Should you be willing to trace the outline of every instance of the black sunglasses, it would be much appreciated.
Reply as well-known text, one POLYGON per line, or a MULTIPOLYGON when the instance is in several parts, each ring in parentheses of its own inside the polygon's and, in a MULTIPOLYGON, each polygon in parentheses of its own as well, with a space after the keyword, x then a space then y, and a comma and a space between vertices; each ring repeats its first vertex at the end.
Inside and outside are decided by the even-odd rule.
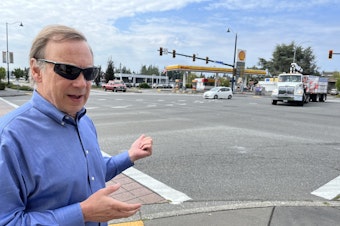
POLYGON ((87 81, 90 81, 95 79, 99 73, 99 68, 96 67, 80 68, 76 66, 62 63, 52 61, 44 59, 37 59, 38 61, 42 61, 46 63, 54 64, 54 72, 61 76, 62 77, 70 80, 74 80, 82 73, 87 81))

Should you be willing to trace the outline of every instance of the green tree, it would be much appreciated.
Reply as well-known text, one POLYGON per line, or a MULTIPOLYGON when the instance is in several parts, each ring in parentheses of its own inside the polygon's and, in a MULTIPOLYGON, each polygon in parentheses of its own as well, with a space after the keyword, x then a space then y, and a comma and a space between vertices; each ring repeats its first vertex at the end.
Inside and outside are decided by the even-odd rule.
POLYGON ((141 68, 141 74, 146 75, 159 75, 160 71, 159 73, 159 68, 151 65, 150 64, 147 68, 146 65, 143 65, 141 68))
POLYGON ((332 77, 336 79, 340 78, 340 72, 337 71, 333 73, 332 77))
POLYGON ((101 70, 101 66, 99 66, 99 72, 97 77, 95 78, 94 82, 98 88, 98 86, 99 86, 101 81, 102 75, 103 74, 101 70))
POLYGON ((25 68, 24 71, 24 75, 25 81, 29 81, 29 72, 30 68, 25 68))
POLYGON ((132 74, 130 69, 127 69, 124 65, 122 68, 122 73, 127 74, 132 74))
POLYGON ((230 85, 230 80, 228 78, 224 77, 221 77, 219 78, 220 82, 221 87, 222 86, 229 87, 230 85))
POLYGON ((123 67, 117 68, 115 68, 115 73, 119 74, 118 73, 128 74, 132 74, 130 69, 127 69, 124 65, 123 67))
POLYGON ((335 87, 337 90, 340 90, 340 78, 337 78, 336 80, 335 87))
POLYGON ((141 68, 140 73, 142 74, 146 74, 147 72, 146 64, 145 66, 144 64, 141 68))
POLYGON ((24 78, 25 73, 24 70, 20 69, 21 68, 17 68, 13 70, 13 73, 16 79, 19 80, 20 78, 24 78))
POLYGON ((196 78, 199 77, 195 74, 197 73, 189 72, 187 79, 187 83, 192 85, 192 81, 196 78))
POLYGON ((183 73, 185 72, 181 71, 168 71, 167 74, 169 78, 170 81, 175 81, 177 79, 183 79, 183 73))
POLYGON ((107 83, 110 80, 114 80, 115 77, 114 72, 114 64, 112 60, 113 59, 109 59, 108 61, 108 65, 105 73, 105 78, 104 78, 107 83))
POLYGON ((268 69, 269 73, 274 74, 272 75, 277 75, 283 72, 289 72, 291 63, 295 61, 299 66, 303 68, 304 72, 302 73, 307 74, 320 75, 320 72, 317 71, 317 67, 315 61, 315 57, 311 48, 311 47, 304 48, 295 44, 295 42, 290 43, 292 44, 287 45, 285 44, 277 45, 272 55, 272 59, 268 60, 263 58, 259 58, 258 64, 263 70, 268 69), (295 54, 295 59, 293 58, 295 54))
POLYGON ((4 67, 0 67, 0 83, 1 81, 2 80, 6 78, 6 69, 4 67))

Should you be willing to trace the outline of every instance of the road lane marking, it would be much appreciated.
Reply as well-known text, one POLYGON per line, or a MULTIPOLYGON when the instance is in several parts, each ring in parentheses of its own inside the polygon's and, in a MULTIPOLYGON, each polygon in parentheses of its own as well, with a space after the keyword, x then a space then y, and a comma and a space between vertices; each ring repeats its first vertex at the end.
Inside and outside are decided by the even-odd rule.
MULTIPOLYGON (((161 182, 145 174, 138 170, 133 167, 131 167, 124 171, 123 170, 123 174, 133 179, 139 183, 144 186, 161 196, 172 204, 180 204, 186 201, 191 200, 191 198, 185 194, 172 188, 161 182)), ((110 155, 105 152, 102 151, 102 155, 110 157, 110 155)))
POLYGON ((324 185, 312 192, 311 194, 324 198, 328 200, 332 200, 336 199, 339 200, 340 190, 340 176, 339 176, 334 179, 330 181, 324 185))
POLYGON ((172 188, 161 182, 151 177, 132 167, 129 168, 122 173, 137 181, 141 184, 153 191, 164 198, 164 199, 169 200, 171 204, 180 204, 186 201, 191 200, 191 198, 185 194, 172 188))
POLYGON ((1 100, 11 106, 15 108, 18 108, 19 106, 8 101, 0 97, 1 100))
POLYGON ((98 109, 100 107, 86 107, 87 111, 88 110, 98 109))
POLYGON ((121 106, 113 106, 110 108, 117 109, 124 109, 132 106, 130 105, 125 105, 121 106))

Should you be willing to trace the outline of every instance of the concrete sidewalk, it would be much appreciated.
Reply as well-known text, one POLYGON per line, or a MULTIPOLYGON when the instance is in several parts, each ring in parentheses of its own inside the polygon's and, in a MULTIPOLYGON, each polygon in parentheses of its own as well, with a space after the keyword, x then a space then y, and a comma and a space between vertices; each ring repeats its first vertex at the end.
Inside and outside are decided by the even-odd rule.
MULTIPOLYGON (((135 215, 129 218, 110 221, 109 224, 119 226, 184 226, 277 226, 299 226, 303 225, 332 226, 340 225, 340 201, 330 201, 322 199, 318 201, 237 201, 233 202, 219 201, 200 202, 195 200, 185 202, 178 204, 171 204, 168 200, 137 181, 122 173, 106 184, 119 183, 123 186, 111 196, 118 200, 130 203, 142 203, 143 205, 140 211, 135 215)), ((0 117, 16 107, 0 98, 0 117)), ((26 92, 14 90, 5 90, 0 92, 0 97, 5 97, 21 95, 30 95, 30 92, 26 92)))
POLYGON ((339 225, 340 219, 340 203, 329 203, 332 207, 322 202, 312 202, 296 203, 296 207, 293 201, 288 203, 282 202, 262 202, 263 206, 245 202, 239 205, 230 203, 228 204, 217 206, 213 203, 205 203, 206 207, 186 208, 179 210, 173 210, 166 212, 161 212, 161 205, 155 205, 159 212, 149 213, 149 208, 142 208, 140 217, 145 226, 171 225, 180 226, 180 225, 193 226, 230 226, 266 226, 270 225, 274 226, 294 226, 307 225, 332 226, 339 225))
POLYGON ((149 226, 204 226, 279 226, 298 226, 302 225, 333 226, 340 225, 340 202, 336 201, 291 201, 287 202, 279 201, 265 201, 261 202, 253 201, 227 202, 222 201, 218 202, 213 201, 205 202, 188 201, 179 205, 165 204, 158 204, 144 205, 139 213, 132 217, 125 219, 110 221, 110 226, 138 226, 142 225, 149 226))

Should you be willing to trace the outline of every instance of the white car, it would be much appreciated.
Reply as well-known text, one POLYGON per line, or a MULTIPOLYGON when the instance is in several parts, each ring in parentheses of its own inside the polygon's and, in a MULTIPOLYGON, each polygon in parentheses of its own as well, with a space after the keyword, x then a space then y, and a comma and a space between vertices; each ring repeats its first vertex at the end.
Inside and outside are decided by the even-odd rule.
POLYGON ((160 84, 154 83, 152 86, 152 88, 167 88, 166 84, 158 83, 160 84))
POLYGON ((215 87, 205 92, 204 91, 203 98, 208 99, 217 99, 221 98, 230 99, 233 97, 233 93, 230 87, 215 87))
POLYGON ((338 95, 339 93, 337 89, 331 89, 330 92, 331 95, 338 95))

